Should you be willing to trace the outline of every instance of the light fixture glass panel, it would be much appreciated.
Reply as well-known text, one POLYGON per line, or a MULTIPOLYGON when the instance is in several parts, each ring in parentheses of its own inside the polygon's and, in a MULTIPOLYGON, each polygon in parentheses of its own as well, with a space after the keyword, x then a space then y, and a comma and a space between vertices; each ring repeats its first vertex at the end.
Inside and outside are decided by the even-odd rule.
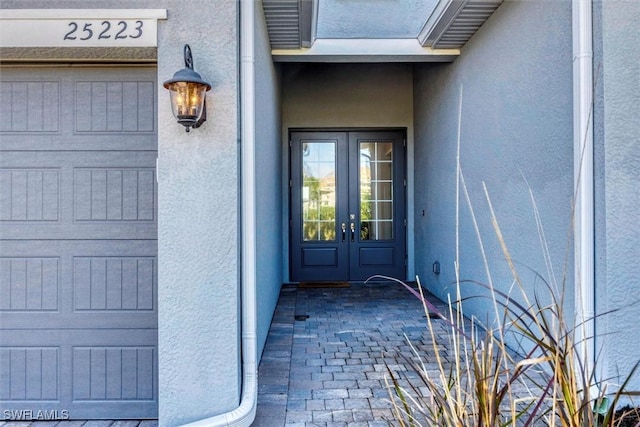
POLYGON ((207 86, 201 84, 190 82, 175 82, 168 87, 171 92, 172 110, 174 115, 180 123, 186 123, 193 122, 193 125, 199 119, 202 114, 207 86))

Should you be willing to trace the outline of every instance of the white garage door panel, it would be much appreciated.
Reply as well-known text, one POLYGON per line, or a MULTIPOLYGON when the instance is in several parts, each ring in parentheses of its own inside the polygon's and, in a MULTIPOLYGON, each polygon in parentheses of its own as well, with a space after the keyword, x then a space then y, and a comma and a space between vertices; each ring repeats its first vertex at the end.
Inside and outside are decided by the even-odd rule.
POLYGON ((156 146, 156 70, 148 68, 66 68, 2 69, 0 120, 0 329, 0 410, 67 411, 71 419, 122 418, 155 418, 157 414, 157 185, 155 177, 156 146))

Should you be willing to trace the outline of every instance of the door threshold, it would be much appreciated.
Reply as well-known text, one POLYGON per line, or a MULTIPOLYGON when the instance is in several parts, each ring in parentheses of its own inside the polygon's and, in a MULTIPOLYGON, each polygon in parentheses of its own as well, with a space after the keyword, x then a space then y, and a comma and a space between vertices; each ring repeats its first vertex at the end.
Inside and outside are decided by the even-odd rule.
POLYGON ((304 282, 300 282, 298 285, 298 288, 346 288, 350 287, 349 282, 343 281, 308 281, 304 282))

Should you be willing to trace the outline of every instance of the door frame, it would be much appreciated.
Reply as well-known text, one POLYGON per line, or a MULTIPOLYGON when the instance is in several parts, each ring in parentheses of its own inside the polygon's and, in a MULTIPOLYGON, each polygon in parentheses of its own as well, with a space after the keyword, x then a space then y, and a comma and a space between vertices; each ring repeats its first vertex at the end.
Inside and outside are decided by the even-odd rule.
POLYGON ((404 273, 406 277, 399 277, 403 280, 407 279, 413 271, 412 263, 413 257, 413 246, 411 238, 413 227, 413 213, 410 209, 413 205, 411 194, 412 186, 413 163, 409 154, 413 151, 409 140, 411 136, 408 127, 286 127, 285 157, 286 161, 286 189, 285 193, 286 201, 284 214, 286 219, 286 236, 284 240, 286 244, 285 258, 286 262, 285 276, 291 281, 293 264, 291 260, 293 245, 293 202, 292 197, 293 175, 291 152, 292 146, 292 133, 299 132, 401 132, 403 136, 403 153, 404 175, 403 179, 405 223, 404 228, 405 264, 404 273))

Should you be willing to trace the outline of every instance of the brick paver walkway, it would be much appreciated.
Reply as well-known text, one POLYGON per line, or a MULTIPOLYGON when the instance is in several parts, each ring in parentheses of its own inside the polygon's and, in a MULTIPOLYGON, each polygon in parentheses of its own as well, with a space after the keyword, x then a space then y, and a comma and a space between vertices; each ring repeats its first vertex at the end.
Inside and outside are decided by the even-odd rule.
MULTIPOLYGON (((290 286, 283 287, 259 369, 259 388, 257 418, 253 425, 260 427, 380 427, 394 425, 390 402, 384 379, 386 373, 385 362, 395 371, 403 371, 403 376, 411 380, 411 372, 393 357, 399 354, 412 355, 407 338, 422 351, 431 345, 424 312, 420 301, 401 285, 394 283, 353 284, 348 288, 317 288, 307 289, 290 286)), ((444 338, 444 322, 436 321, 442 329, 444 338)), ((431 297, 436 304, 443 304, 431 297)))

